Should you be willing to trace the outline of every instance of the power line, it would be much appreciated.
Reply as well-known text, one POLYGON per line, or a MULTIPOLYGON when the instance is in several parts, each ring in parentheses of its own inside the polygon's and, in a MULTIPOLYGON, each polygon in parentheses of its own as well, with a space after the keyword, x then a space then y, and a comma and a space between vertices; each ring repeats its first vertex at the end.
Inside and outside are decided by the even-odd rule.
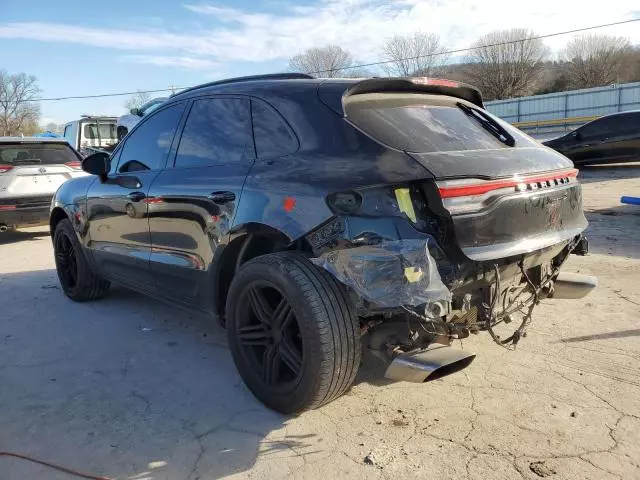
POLYGON ((348 66, 335 69, 331 69, 308 72, 311 74, 328 73, 343 70, 375 66, 407 60, 414 60, 427 57, 452 54, 492 47, 505 45, 527 41, 547 38, 596 29, 612 26, 631 23, 640 21, 640 18, 587 27, 559 32, 548 34, 529 37, 521 39, 482 45, 460 49, 446 51, 393 60, 389 60, 348 66))
MULTIPOLYGON (((415 60, 421 58, 443 55, 455 54, 485 48, 506 45, 525 41, 541 39, 581 32, 640 21, 640 18, 633 19, 586 27, 548 34, 529 37, 521 39, 502 42, 458 49, 411 57, 402 58, 401 60, 415 60)), ((30 100, 34 102, 43 101, 56 101, 78 99, 100 98, 124 96, 142 93, 147 93, 174 92, 188 87, 178 87, 172 86, 169 88, 152 90, 129 92, 100 94, 79 96, 53 97, 30 100)), ((311 74, 319 74, 381 65, 395 62, 399 60, 386 60, 382 61, 354 65, 333 69, 321 70, 309 72, 311 74)))
POLYGON ((169 91, 173 92, 176 90, 180 90, 188 87, 179 87, 171 86, 170 88, 162 89, 140 91, 128 92, 117 93, 101 94, 78 96, 74 96, 58 97, 35 99, 30 101, 55 101, 62 100, 81 99, 94 98, 111 97, 131 95, 149 93, 170 92, 169 91))

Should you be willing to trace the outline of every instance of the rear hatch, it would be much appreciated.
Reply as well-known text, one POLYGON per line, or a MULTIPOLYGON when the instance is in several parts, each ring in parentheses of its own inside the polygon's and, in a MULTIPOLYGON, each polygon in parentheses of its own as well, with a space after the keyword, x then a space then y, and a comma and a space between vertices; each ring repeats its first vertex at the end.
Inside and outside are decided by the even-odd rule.
POLYGON ((471 102, 442 89, 436 94, 417 92, 371 92, 345 97, 342 102, 347 120, 379 142, 405 152, 426 168, 433 178, 419 182, 430 212, 451 218, 457 244, 468 258, 481 261, 531 252, 573 238, 586 228, 587 223, 582 210, 581 188, 576 178, 577 172, 570 161, 563 156, 543 146, 525 134, 482 109, 481 102, 471 102))
POLYGON ((0 143, 0 198, 51 197, 63 182, 77 175, 82 175, 80 158, 66 142, 48 142, 27 141, 23 142, 0 143))

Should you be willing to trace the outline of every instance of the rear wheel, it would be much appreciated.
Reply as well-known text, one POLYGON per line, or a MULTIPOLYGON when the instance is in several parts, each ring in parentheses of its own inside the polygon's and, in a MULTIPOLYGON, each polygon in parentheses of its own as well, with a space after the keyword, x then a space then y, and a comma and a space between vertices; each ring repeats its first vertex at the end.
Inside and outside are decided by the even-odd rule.
POLYGON ((352 384, 359 366, 361 351, 358 319, 342 285, 325 271, 319 269, 299 254, 287 252, 261 256, 244 264, 232 282, 227 300, 226 315, 230 348, 239 372, 248 387, 259 400, 269 407, 283 413, 293 413, 318 407, 333 400, 345 392, 352 384))
POLYGON ((110 283, 100 278, 91 270, 76 234, 69 220, 64 218, 56 226, 53 239, 56 268, 60 283, 65 294, 74 301, 88 301, 102 297, 109 289, 110 283))

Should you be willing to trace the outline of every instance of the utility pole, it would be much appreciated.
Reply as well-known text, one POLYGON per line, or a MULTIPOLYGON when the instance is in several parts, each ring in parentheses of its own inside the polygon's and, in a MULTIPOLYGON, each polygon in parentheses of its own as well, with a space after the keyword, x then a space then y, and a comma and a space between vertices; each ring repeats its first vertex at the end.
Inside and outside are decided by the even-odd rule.
POLYGON ((168 87, 170 90, 172 95, 176 93, 176 88, 177 88, 176 86, 172 84, 173 85, 169 85, 168 87))

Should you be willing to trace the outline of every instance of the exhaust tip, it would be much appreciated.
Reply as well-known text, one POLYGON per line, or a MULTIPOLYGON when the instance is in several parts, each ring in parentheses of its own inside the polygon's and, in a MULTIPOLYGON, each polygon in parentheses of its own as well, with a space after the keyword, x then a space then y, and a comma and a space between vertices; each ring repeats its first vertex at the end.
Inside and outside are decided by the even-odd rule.
POLYGON ((0 233, 8 232, 9 228, 7 225, 3 224, 1 225, 0 226, 0 233))
POLYGON ((425 382, 435 380, 460 371, 464 369, 470 365, 475 358, 475 354, 470 354, 470 355, 457 361, 441 367, 432 372, 424 381, 425 382))
POLYGON ((427 348, 404 353, 396 356, 388 367, 385 373, 385 377, 397 381, 405 381, 421 383, 438 379, 462 370, 471 364, 475 358, 475 354, 462 351, 445 345, 433 344, 427 348))

